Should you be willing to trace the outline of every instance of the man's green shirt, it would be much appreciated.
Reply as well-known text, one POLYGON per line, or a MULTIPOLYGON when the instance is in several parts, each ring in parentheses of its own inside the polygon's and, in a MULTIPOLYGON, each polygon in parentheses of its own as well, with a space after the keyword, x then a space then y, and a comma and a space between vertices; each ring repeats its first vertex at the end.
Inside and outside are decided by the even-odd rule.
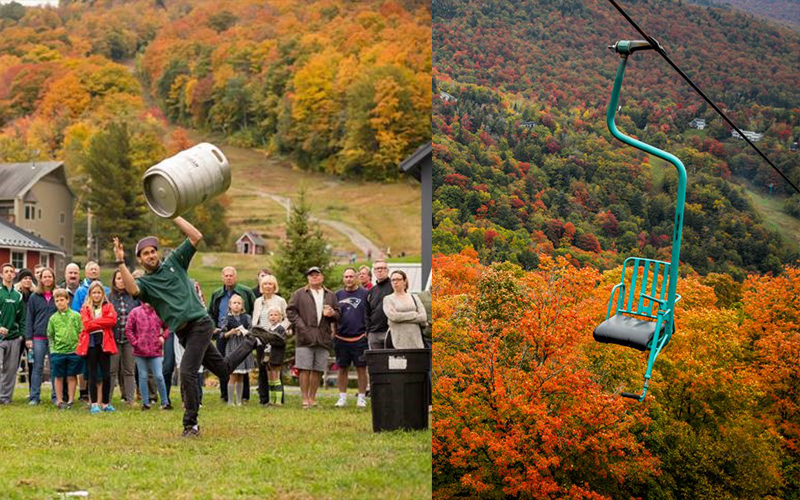
POLYGON ((4 327, 8 330, 8 334, 4 337, 0 337, 0 340, 11 340, 21 336, 24 331, 25 323, 25 303, 24 305, 22 294, 12 287, 7 288, 0 282, 0 327, 4 327))
POLYGON ((139 290, 138 298, 142 301, 151 304, 159 316, 167 325, 171 331, 175 331, 190 321, 200 319, 208 314, 195 293, 194 286, 187 273, 188 268, 192 258, 196 252, 196 248, 188 238, 175 249, 160 265, 156 270, 137 279, 139 290))

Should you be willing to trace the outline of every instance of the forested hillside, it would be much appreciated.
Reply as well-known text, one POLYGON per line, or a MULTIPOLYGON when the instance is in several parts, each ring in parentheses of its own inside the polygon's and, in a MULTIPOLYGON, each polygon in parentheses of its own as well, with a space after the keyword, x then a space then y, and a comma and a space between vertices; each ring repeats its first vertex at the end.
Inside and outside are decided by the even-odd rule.
POLYGON ((162 112, 144 107, 139 83, 121 63, 136 57, 137 72, 168 118, 180 124, 224 134, 235 145, 267 149, 294 157, 301 166, 339 175, 378 180, 397 179, 399 162, 430 138, 431 84, 430 8, 424 2, 406 1, 351 2, 332 0, 313 2, 264 2, 237 0, 224 3, 180 0, 167 2, 102 0, 94 3, 65 2, 57 9, 26 9, 16 4, 5 5, 0 12, 0 161, 56 157, 90 127, 116 116, 162 112), (80 121, 84 130, 74 129, 80 121))
MULTIPOLYGON (((620 281, 622 258, 633 255, 669 260, 677 183, 674 169, 612 139, 605 125, 605 112, 619 58, 605 47, 637 35, 609 4, 601 0, 434 1, 434 250, 443 253, 434 260, 434 498, 601 499, 800 499, 800 373, 800 275, 793 240, 770 230, 747 193, 749 189, 800 217, 787 185, 722 123, 654 52, 640 52, 630 57, 617 120, 619 129, 677 155, 687 165, 688 183, 674 335, 656 360, 647 398, 641 403, 619 397, 621 391, 640 391, 648 353, 593 341, 591 331, 605 319, 612 287, 620 281), (706 119, 705 129, 689 128, 693 119, 706 119)), ((800 182, 800 158, 793 147, 800 134, 800 35, 729 8, 699 7, 677 0, 620 1, 648 32, 660 40, 670 55, 742 128, 765 134, 758 144, 796 183, 800 182)))
MULTIPOLYGON (((343 178, 347 182, 394 182, 399 177, 399 163, 430 138, 431 86, 430 6, 424 2, 384 0, 355 3, 341 0, 279 1, 100 0, 93 2, 61 1, 59 8, 27 8, 15 3, 0 6, 0 162, 63 160, 78 197, 76 219, 82 231, 86 202, 94 204, 98 237, 114 231, 129 239, 160 222, 146 210, 138 182, 144 169, 192 144, 188 137, 212 137, 215 142, 254 150, 254 164, 270 154, 271 162, 343 178)), ((232 242, 224 211, 232 199, 223 195, 188 214, 205 230, 207 244, 214 249, 231 249, 232 242)), ((281 196, 295 196, 298 186, 293 182, 271 187, 281 196)), ((281 229, 281 206, 269 230, 281 229)), ((347 199, 327 204, 337 210, 347 199)), ((370 191, 361 201, 381 195, 370 191)))
POLYGON ((481 266, 474 251, 466 250, 459 254, 437 258, 434 311, 435 358, 434 421, 434 498, 601 499, 800 499, 800 332, 800 270, 788 266, 779 277, 751 276, 741 285, 722 275, 679 280, 678 291, 684 298, 677 308, 678 331, 657 361, 647 399, 640 403, 618 397, 619 391, 640 389, 645 363, 642 352, 594 342, 589 333, 604 317, 608 294, 621 275, 618 270, 601 274, 591 268, 574 269, 566 260, 543 257, 539 270, 528 272, 508 263, 481 266))
MULTIPOLYGON (((469 244, 484 262, 508 260, 533 269, 541 254, 569 255, 572 262, 608 268, 628 255, 667 258, 671 242, 676 178, 673 171, 612 140, 605 126, 605 111, 618 58, 605 47, 617 40, 636 38, 634 30, 606 3, 600 1, 456 2, 433 1, 435 62, 434 69, 434 242, 436 250, 450 254, 469 244)), ((786 199, 786 210, 796 215, 800 194, 789 200, 790 188, 742 142, 731 138, 729 129, 656 54, 644 52, 631 57, 623 87, 618 124, 623 131, 678 155, 686 164, 689 175, 682 261, 700 273, 723 272, 742 280, 749 271, 780 273, 782 263, 793 262, 799 254, 780 235, 770 232, 734 180, 745 179, 758 189, 786 199), (694 117, 707 119, 705 131, 688 128, 694 117)), ((765 133, 759 145, 796 183, 800 181, 800 161, 791 146, 800 136, 800 35, 729 9, 699 7, 666 0, 624 2, 633 17, 662 42, 672 57, 744 129, 765 133)))
POLYGON ((751 13, 755 15, 760 16, 792 26, 796 29, 800 29, 800 1, 796 0, 692 0, 692 2, 701 5, 717 5, 721 6, 726 4, 751 13))

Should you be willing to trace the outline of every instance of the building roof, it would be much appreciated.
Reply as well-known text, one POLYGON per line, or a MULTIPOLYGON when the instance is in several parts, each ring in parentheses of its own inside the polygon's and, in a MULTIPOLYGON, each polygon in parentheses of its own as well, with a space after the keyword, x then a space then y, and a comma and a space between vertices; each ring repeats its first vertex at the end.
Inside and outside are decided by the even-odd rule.
POLYGON ((424 161, 430 161, 432 154, 432 143, 428 142, 420 147, 400 164, 400 168, 407 174, 414 176, 417 180, 421 180, 421 171, 424 161))
POLYGON ((261 236, 256 233, 252 231, 246 231, 237 241, 237 243, 242 240, 247 235, 255 245, 262 246, 266 246, 266 242, 261 236))
POLYGON ((65 251, 41 238, 34 235, 1 218, 0 219, 0 247, 8 247, 18 249, 26 249, 44 251, 65 255, 65 251))
MULTIPOLYGON (((0 163, 0 178, 4 179, 0 186, 0 200, 9 200, 14 199, 26 193, 40 180, 45 176, 63 167, 64 163, 59 161, 51 162, 15 163, 0 163)), ((67 185, 65 173, 62 168, 61 174, 65 185, 67 185)))

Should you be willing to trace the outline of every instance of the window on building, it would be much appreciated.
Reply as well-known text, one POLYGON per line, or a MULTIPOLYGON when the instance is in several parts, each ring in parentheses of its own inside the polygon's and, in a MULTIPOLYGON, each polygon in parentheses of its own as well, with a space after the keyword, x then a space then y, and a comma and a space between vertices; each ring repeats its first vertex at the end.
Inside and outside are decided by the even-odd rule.
POLYGON ((31 220, 32 216, 31 209, 33 207, 28 206, 25 206, 25 220, 31 220))
POLYGON ((50 267, 50 255, 48 254, 40 254, 40 265, 46 267, 50 267))
POLYGON ((64 212, 60 213, 60 224, 65 224, 66 220, 66 216, 64 212))
POLYGON ((12 251, 11 254, 11 264, 17 269, 21 269, 25 267, 25 256, 24 252, 20 252, 12 251))
POLYGON ((65 237, 61 236, 59 242, 60 247, 65 248, 65 237))
POLYGON ((38 218, 41 219, 42 219, 42 210, 40 209, 38 209, 38 218))

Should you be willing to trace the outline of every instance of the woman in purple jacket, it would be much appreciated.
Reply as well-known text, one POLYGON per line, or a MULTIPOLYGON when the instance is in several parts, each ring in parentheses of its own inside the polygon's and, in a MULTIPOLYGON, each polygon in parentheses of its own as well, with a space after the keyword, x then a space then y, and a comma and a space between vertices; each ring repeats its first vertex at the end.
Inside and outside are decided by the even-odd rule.
POLYGON ((167 396, 166 386, 162 368, 164 342, 169 335, 169 330, 151 306, 147 303, 143 303, 130 311, 128 316, 125 333, 133 349, 133 353, 138 370, 138 380, 142 401, 142 410, 149 410, 148 373, 155 379, 161 401, 161 409, 172 409, 167 396))

